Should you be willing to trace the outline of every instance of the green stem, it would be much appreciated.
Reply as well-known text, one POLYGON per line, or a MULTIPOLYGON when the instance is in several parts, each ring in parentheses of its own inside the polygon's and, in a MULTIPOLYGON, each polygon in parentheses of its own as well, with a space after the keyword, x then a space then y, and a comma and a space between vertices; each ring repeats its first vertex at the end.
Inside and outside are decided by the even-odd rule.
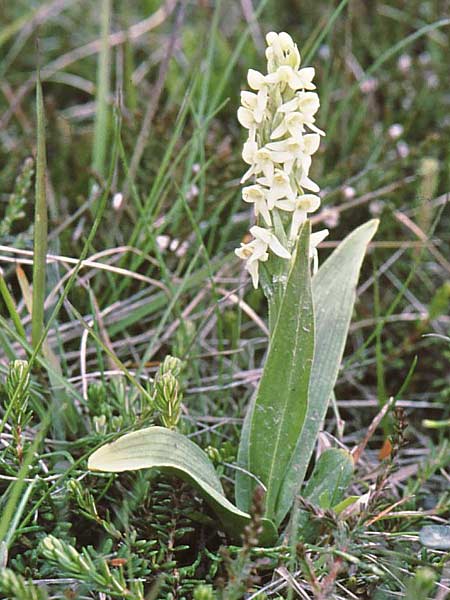
POLYGON ((104 177, 106 153, 108 140, 108 122, 109 118, 108 109, 109 78, 110 64, 110 56, 109 37, 111 13, 111 0, 102 0, 101 7, 101 48, 99 56, 97 82, 96 107, 93 148, 93 168, 95 172, 104 177))

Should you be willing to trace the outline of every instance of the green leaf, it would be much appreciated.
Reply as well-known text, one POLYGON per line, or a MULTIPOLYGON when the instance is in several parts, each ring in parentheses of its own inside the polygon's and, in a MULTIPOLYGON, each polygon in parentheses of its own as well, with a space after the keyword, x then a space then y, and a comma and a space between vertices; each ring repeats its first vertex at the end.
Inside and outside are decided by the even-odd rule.
MULTIPOLYGON (((152 427, 126 434, 117 440, 101 447, 90 456, 87 467, 93 471, 122 472, 150 468, 157 468, 162 471, 176 476, 192 484, 200 493, 208 504, 221 520, 225 529, 233 538, 238 539, 244 528, 250 522, 250 516, 236 508, 225 496, 222 486, 211 462, 203 450, 184 436, 174 431, 161 427, 152 427)), ((273 524, 265 518, 263 524, 264 530, 259 543, 268 545, 276 541, 277 532, 273 524)))
POLYGON ((323 509, 330 509, 337 505, 341 502, 352 477, 354 466, 350 453, 342 449, 333 449, 326 449, 320 456, 314 468, 312 475, 307 484, 302 494, 310 502, 319 506, 323 509))
POLYGON ((296 448, 286 472, 278 501, 275 522, 280 523, 284 518, 292 505, 293 499, 300 489, 321 427, 326 414, 329 402, 337 377, 342 359, 356 295, 356 287, 362 263, 368 244, 377 230, 379 220, 371 220, 349 234, 321 267, 313 279, 312 286, 316 323, 316 340, 310 387, 308 408, 305 423, 297 442, 296 448))
POLYGON ((47 166, 46 153, 45 120, 44 104, 39 70, 38 72, 36 86, 37 141, 36 175, 35 192, 34 240, 33 278, 31 328, 32 346, 36 349, 44 329, 44 305, 46 293, 46 264, 48 225, 46 183, 46 170, 47 166))
POLYGON ((310 225, 308 221, 302 229, 277 320, 270 342, 267 358, 258 390, 251 420, 248 441, 249 471, 260 480, 266 488, 265 505, 265 514, 269 519, 275 514, 277 497, 304 422, 308 400, 308 388, 314 350, 314 321, 310 277, 309 252, 310 225))
POLYGON ((333 510, 336 514, 340 515, 342 513, 350 506, 356 503, 361 497, 362 496, 353 495, 345 498, 344 499, 333 506, 333 510))
MULTIPOLYGON (((332 448, 324 451, 320 456, 315 466, 311 477, 302 492, 302 496, 311 503, 319 507, 323 510, 334 509, 342 500, 353 475, 354 464, 350 453, 344 450, 332 448)), ((317 538, 320 527, 318 523, 310 518, 310 514, 305 510, 300 510, 297 516, 296 528, 300 537, 309 542, 314 542, 317 538)))
POLYGON ((240 469, 236 471, 235 482, 235 499, 237 507, 241 510, 246 511, 250 510, 252 495, 252 491, 255 481, 252 477, 249 471, 249 462, 248 458, 249 450, 249 442, 250 430, 256 397, 254 394, 250 401, 244 420, 242 428, 238 451, 237 464, 240 469))

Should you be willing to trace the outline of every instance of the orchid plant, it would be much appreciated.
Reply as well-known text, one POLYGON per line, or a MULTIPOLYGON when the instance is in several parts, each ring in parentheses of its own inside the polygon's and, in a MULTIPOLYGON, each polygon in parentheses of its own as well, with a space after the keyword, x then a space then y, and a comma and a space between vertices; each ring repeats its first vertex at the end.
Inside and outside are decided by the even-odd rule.
MULTIPOLYGON (((289 34, 271 32, 266 37, 267 74, 249 69, 247 80, 251 91, 242 91, 238 119, 249 134, 241 154, 248 168, 243 177, 242 201, 252 205, 256 223, 250 227, 251 240, 234 251, 244 262, 254 287, 261 286, 269 304, 269 343, 260 384, 247 410, 240 442, 235 485, 235 505, 227 499, 213 465, 200 447, 175 430, 178 419, 171 409, 170 427, 152 427, 129 433, 95 451, 88 462, 90 470, 116 472, 154 467, 172 473, 192 483, 216 513, 231 536, 237 539, 250 519, 249 512, 255 487, 263 488, 265 495, 265 512, 260 544, 276 543, 281 528, 299 493, 325 508, 336 508, 342 501, 353 470, 351 454, 337 449, 326 450, 317 460, 312 476, 305 486, 304 480, 338 375, 354 304, 357 280, 366 249, 377 228, 377 221, 370 221, 351 233, 319 268, 317 247, 328 234, 326 229, 311 233, 309 215, 320 208, 319 186, 310 177, 312 157, 318 149, 324 133, 314 122, 321 103, 313 82, 315 72, 313 67, 302 67, 298 48, 289 34)), ((164 399, 159 385, 157 409, 164 411, 164 399)), ((168 397, 171 407, 180 406, 168 397)))

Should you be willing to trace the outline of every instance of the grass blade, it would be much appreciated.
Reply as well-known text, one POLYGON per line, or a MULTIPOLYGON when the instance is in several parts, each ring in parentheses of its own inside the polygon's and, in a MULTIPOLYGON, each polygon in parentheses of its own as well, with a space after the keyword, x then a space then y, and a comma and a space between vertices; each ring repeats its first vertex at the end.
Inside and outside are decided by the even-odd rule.
POLYGON ((45 118, 42 89, 39 72, 38 70, 36 85, 37 142, 36 175, 35 198, 34 243, 32 308, 32 347, 37 348, 44 329, 44 310, 46 275, 46 263, 48 227, 46 188, 46 151, 45 128, 45 118))
POLYGON ((0 294, 5 304, 11 319, 17 332, 24 341, 26 338, 26 333, 17 310, 14 300, 8 288, 1 269, 0 270, 0 294))

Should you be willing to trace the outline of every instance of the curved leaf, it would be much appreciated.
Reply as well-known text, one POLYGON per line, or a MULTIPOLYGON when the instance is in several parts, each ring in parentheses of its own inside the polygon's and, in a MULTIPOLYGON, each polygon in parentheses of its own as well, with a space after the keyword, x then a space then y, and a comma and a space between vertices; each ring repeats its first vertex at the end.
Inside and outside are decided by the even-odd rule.
MULTIPOLYGON (((203 450, 184 436, 174 431, 161 427, 152 427, 126 434, 114 442, 104 445, 93 453, 88 460, 88 468, 93 471, 119 472, 149 468, 155 468, 174 475, 192 484, 200 493, 222 522, 224 527, 231 536, 238 540, 244 528, 250 522, 250 516, 237 508, 225 497, 221 483, 210 460, 203 450)), ((265 519, 263 524, 264 530, 260 543, 265 544, 273 543, 278 535, 273 524, 265 519)))
POLYGON ((277 503, 276 523, 280 523, 286 515, 303 482, 319 432, 326 414, 329 402, 338 374, 344 350, 356 295, 356 287, 362 263, 368 244, 378 228, 378 220, 371 220, 353 231, 338 247, 323 264, 313 279, 312 286, 316 324, 316 344, 309 391, 309 400, 305 424, 298 439, 294 455, 287 469, 286 474, 277 503))

